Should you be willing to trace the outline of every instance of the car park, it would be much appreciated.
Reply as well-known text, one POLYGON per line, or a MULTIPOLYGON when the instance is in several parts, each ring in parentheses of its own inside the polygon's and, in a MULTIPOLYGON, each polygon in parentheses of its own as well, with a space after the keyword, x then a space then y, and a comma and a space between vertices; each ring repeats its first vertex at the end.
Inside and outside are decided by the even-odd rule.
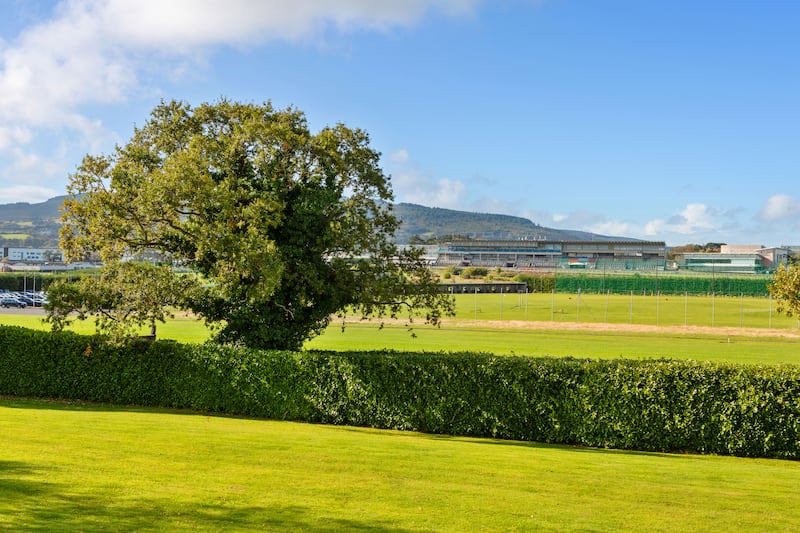
POLYGON ((25 295, 20 295, 15 298, 19 301, 23 303, 27 306, 33 306, 34 304, 34 300, 29 297, 25 295))
POLYGON ((14 307, 21 308, 25 308, 29 305, 27 303, 15 297, 11 296, 4 295, 0 297, 0 307, 7 308, 14 307))

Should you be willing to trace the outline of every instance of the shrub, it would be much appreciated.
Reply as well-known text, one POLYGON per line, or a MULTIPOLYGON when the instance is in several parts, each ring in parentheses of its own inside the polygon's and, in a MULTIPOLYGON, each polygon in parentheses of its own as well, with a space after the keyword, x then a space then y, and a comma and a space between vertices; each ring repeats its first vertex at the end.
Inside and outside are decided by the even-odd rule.
POLYGON ((150 406, 177 407, 268 418, 410 430, 457 435, 653 451, 713 453, 761 457, 799 458, 800 448, 800 366, 753 366, 689 361, 503 357, 473 353, 415 353, 371 352, 357 353, 261 351, 214 345, 183 345, 159 340, 138 349, 112 346, 97 337, 0 327, 0 394, 69 399, 150 406))
POLYGON ((461 277, 465 279, 469 279, 486 277, 489 273, 488 269, 483 267, 468 267, 463 269, 461 273, 461 277))

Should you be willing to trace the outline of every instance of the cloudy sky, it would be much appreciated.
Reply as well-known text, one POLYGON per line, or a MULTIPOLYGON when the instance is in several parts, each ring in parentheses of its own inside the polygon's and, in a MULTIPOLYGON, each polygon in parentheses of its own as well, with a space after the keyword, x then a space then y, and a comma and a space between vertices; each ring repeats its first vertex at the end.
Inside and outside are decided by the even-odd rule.
POLYGON ((180 99, 196 104, 221 98, 296 107, 304 111, 313 130, 340 122, 367 130, 392 181, 397 201, 440 207, 523 216, 545 226, 664 241, 669 245, 714 242, 773 245, 800 243, 800 2, 789 0, 663 0, 160 0, 1 0, 0 5, 0 203, 41 201, 64 193, 68 177, 86 153, 108 153, 125 141, 161 99, 180 99))

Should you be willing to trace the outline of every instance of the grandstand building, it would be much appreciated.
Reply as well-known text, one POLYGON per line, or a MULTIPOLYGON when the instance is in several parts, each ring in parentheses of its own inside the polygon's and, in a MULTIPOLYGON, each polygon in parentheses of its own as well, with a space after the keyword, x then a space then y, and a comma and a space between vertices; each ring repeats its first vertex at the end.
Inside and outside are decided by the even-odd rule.
POLYGON ((593 269, 606 270, 663 270, 666 262, 666 246, 664 242, 644 241, 564 241, 542 240, 466 240, 447 242, 439 248, 435 266, 476 266, 510 268, 521 270, 593 269))

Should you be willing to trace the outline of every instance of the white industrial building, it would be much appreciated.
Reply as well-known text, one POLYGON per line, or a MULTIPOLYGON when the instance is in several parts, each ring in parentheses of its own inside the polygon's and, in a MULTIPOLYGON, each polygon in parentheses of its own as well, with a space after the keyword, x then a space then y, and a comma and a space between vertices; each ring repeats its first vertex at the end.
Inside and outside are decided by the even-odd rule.
POLYGON ((32 248, 10 247, 2 247, 0 250, 1 255, 0 259, 6 259, 11 262, 53 263, 61 263, 64 259, 63 253, 60 249, 46 248, 32 248))

